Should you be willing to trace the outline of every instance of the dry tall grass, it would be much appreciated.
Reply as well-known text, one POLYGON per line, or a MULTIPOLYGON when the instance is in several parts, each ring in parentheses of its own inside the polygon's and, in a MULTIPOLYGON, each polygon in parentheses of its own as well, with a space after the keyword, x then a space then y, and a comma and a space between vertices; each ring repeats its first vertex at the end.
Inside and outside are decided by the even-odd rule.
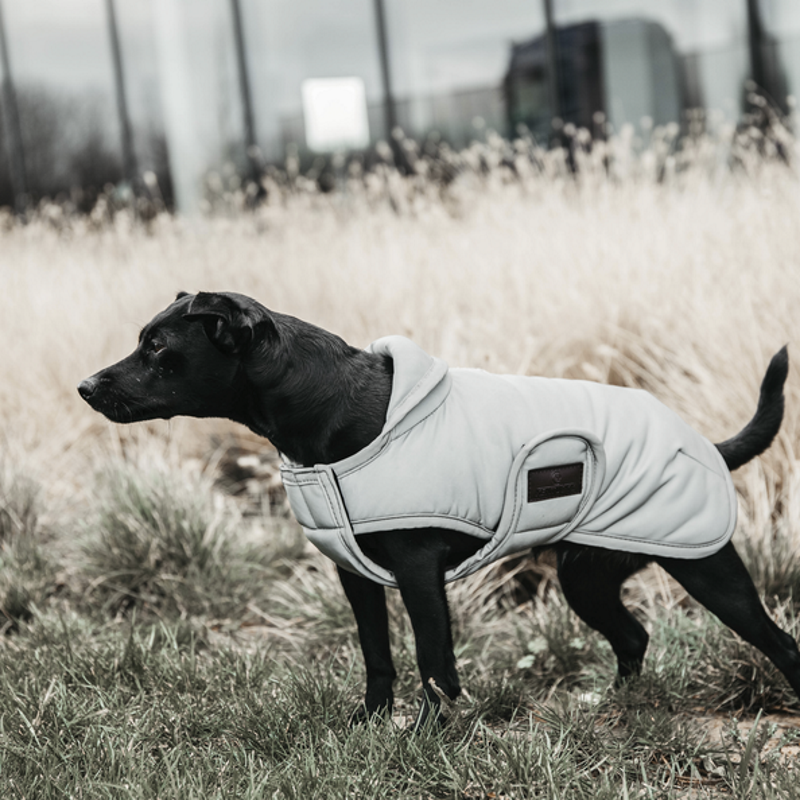
MULTIPOLYGON (((343 195, 319 196, 299 182, 292 191, 272 189, 269 203, 258 211, 189 222, 160 216, 145 229, 121 213, 112 220, 66 220, 58 208, 45 209, 26 227, 6 222, 0 234, 0 330, 4 344, 0 358, 0 421, 5 458, 36 476, 50 498, 79 502, 92 471, 124 446, 145 445, 176 460, 208 455, 211 431, 236 430, 233 426, 181 420, 122 428, 108 424, 81 401, 74 388, 80 379, 127 354, 135 345, 138 328, 182 290, 233 290, 254 296, 272 308, 308 319, 361 346, 386 333, 404 333, 452 365, 479 366, 492 370, 608 381, 648 388, 715 441, 738 431, 754 410, 759 382, 771 354, 788 341, 792 357, 800 360, 800 191, 796 171, 781 161, 746 153, 731 170, 727 145, 699 138, 674 157, 666 133, 639 157, 623 139, 583 155, 579 177, 572 177, 555 157, 492 141, 461 155, 461 174, 446 190, 423 174, 404 180, 388 169, 352 179, 343 195), (501 163, 499 152, 516 160, 516 174, 501 163)), ((780 439, 767 458, 741 471, 744 532, 769 540, 777 523, 800 548, 800 372, 794 366, 789 379, 786 421, 780 439)))

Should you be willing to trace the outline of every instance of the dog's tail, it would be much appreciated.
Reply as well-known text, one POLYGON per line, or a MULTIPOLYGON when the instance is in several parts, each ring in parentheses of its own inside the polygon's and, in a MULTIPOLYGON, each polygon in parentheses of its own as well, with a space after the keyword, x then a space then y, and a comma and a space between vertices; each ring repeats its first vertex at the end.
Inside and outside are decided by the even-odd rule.
POLYGON ((787 348, 785 345, 771 360, 761 384, 759 400, 755 414, 748 424, 736 435, 716 445, 730 471, 738 468, 766 450, 780 429, 784 410, 784 399, 783 388, 788 372, 789 361, 787 348))

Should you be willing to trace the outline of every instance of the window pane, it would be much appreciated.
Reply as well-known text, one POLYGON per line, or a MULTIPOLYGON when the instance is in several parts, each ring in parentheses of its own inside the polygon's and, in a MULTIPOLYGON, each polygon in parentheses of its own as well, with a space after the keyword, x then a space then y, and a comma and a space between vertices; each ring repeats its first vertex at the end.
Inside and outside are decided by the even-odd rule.
POLYGON ((258 135, 267 158, 281 157, 287 143, 294 142, 302 145, 305 141, 302 105, 302 83, 308 79, 357 77, 363 79, 369 111, 369 126, 373 140, 382 136, 382 96, 375 17, 372 0, 327 0, 323 2, 307 2, 303 0, 241 0, 258 135))
POLYGON ((419 137, 436 129, 457 145, 466 143, 477 134, 474 122, 505 133, 507 128, 503 83, 510 61, 512 44, 544 33, 543 4, 534 0, 495 0, 490 4, 475 0, 386 0, 392 65, 399 120, 408 133, 419 137))
POLYGON ((703 107, 721 112, 730 120, 737 119, 741 110, 744 83, 749 75, 746 4, 743 0, 658 0, 554 0, 556 25, 563 26, 594 20, 600 24, 605 96, 608 115, 617 129, 625 122, 637 124, 644 117, 649 117, 657 123, 677 119, 683 107, 703 107))

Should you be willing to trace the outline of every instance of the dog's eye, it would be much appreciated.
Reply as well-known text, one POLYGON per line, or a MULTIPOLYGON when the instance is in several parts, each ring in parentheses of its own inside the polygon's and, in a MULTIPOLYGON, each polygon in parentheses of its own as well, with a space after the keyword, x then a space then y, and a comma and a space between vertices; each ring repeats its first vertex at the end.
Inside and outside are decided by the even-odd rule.
POLYGON ((160 342, 154 341, 151 344, 151 353, 158 354, 166 349, 166 345, 160 342))

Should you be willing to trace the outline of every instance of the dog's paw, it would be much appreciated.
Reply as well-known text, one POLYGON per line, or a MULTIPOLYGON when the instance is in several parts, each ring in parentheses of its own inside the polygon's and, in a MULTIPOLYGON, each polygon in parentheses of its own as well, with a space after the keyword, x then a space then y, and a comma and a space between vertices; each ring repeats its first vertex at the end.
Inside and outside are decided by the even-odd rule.
POLYGON ((428 696, 424 696, 412 729, 413 733, 419 733, 425 730, 437 730, 442 728, 448 720, 442 710, 442 704, 431 700, 428 696))
POLYGON ((354 710, 350 717, 349 723, 350 727, 355 727, 369 723, 382 723, 391 719, 392 707, 390 703, 369 708, 366 703, 363 703, 354 710))

